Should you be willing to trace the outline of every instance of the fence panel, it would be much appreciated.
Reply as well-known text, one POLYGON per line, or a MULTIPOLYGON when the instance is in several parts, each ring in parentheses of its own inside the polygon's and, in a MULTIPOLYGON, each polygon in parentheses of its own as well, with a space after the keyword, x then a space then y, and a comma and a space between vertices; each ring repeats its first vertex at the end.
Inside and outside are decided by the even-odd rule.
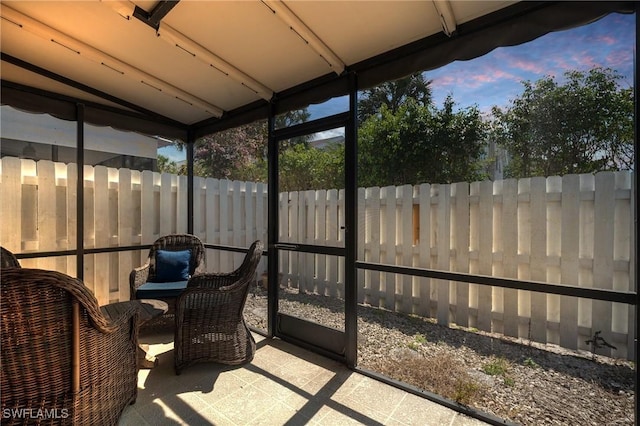
MULTIPOLYGON (((625 171, 499 181, 359 189, 358 259, 374 263, 385 263, 607 289, 635 291, 635 237, 633 219, 633 174, 625 171)), ((442 324, 452 323, 545 343, 557 343, 566 348, 591 350, 586 342, 597 333, 616 348, 599 348, 598 353, 618 357, 633 357, 635 308, 627 305, 484 286, 360 270, 358 274, 358 300, 376 307, 434 317, 442 324)), ((186 231, 186 183, 185 176, 84 166, 84 244, 87 249, 151 243, 160 235, 186 231)), ((3 246, 18 253, 73 249, 76 241, 76 166, 46 161, 33 161, 7 157, 0 159, 1 229, 3 246)), ((267 189, 265 184, 194 178, 194 232, 207 243, 246 246, 256 239, 267 240, 267 189)), ((343 247, 344 191, 331 189, 280 194, 280 241, 343 247)), ((344 297, 343 260, 336 257, 283 251, 280 260, 282 284, 325 295, 344 297)), ((128 298, 128 272, 146 258, 146 250, 85 255, 84 280, 101 303, 128 298)), ((22 266, 55 269, 75 276, 75 258, 66 256, 46 259, 23 259, 22 266)), ((208 271, 232 270, 244 256, 219 250, 207 250, 208 271)), ((258 273, 267 270, 264 261, 258 273)))

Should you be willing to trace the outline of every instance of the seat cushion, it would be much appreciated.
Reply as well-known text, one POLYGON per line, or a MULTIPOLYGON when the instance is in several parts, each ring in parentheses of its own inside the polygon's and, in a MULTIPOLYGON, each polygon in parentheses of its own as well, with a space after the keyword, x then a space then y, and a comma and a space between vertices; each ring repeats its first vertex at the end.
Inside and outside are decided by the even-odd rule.
POLYGON ((189 279, 189 267, 191 255, 191 251, 187 249, 179 251, 158 250, 156 254, 156 259, 155 276, 153 281, 158 282, 170 282, 185 281, 189 279))
POLYGON ((187 280, 182 281, 164 282, 147 282, 138 288, 136 292, 136 299, 147 299, 170 298, 176 298, 187 288, 187 280))

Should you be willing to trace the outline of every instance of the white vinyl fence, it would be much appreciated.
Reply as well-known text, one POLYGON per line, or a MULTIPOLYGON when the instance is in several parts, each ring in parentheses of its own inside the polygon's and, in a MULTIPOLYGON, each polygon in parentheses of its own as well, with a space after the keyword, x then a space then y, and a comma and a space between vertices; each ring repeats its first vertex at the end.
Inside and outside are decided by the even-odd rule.
MULTIPOLYGON (((633 175, 628 172, 604 173, 528 179, 359 189, 358 196, 358 259, 364 261, 635 292, 633 207, 633 175)), ((597 332, 618 349, 609 352, 615 357, 632 359, 635 330, 633 306, 464 283, 359 270, 358 275, 358 301, 390 310, 437 318, 438 322, 500 333, 517 338, 588 350, 586 342, 597 332)), ((185 176, 86 166, 84 170, 85 249, 150 244, 161 235, 187 231, 187 182, 185 176)), ((1 161, 1 244, 15 252, 66 250, 75 248, 77 169, 75 165, 4 157, 1 161)), ((267 185, 196 177, 194 184, 194 233, 207 243, 248 247, 256 238, 267 242, 267 185)), ((334 190, 280 193, 281 242, 344 246, 344 191, 334 190)), ((281 284, 340 298, 344 292, 343 260, 332 256, 281 252, 281 284)), ((128 273, 146 259, 147 249, 141 251, 85 255, 84 281, 101 303, 129 299, 128 273)), ((208 249, 206 257, 208 271, 229 271, 238 265, 243 255, 208 249)), ((55 269, 75 276, 75 257, 22 259, 23 266, 55 269)), ((257 273, 267 270, 265 258, 257 273)))

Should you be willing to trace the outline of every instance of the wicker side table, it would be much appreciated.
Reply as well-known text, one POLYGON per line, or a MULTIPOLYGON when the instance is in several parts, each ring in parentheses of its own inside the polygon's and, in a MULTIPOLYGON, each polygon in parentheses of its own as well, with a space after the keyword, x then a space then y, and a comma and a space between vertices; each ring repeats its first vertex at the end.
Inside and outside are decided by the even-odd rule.
MULTIPOLYGON (((133 304, 139 306, 139 326, 153 319, 165 314, 168 310, 168 304, 163 301, 151 299, 141 299, 114 303, 99 307, 103 314, 109 319, 116 317, 120 312, 133 304)), ((150 369, 156 366, 158 362, 156 357, 148 354, 146 349, 138 344, 138 367, 150 369)))

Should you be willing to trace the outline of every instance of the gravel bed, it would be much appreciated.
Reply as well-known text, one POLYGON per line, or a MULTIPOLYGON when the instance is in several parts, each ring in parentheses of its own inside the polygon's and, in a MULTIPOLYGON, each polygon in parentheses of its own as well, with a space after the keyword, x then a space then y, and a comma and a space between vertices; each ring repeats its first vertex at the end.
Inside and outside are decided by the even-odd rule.
MULTIPOLYGON (((512 423, 526 425, 634 425, 634 393, 635 371, 633 363, 623 360, 616 360, 587 352, 566 350, 553 345, 542 345, 480 332, 437 325, 430 319, 393 313, 361 304, 358 308, 358 366, 385 374, 393 378, 437 394, 420 372, 421 367, 445 360, 464 372, 466 383, 472 383, 476 394, 467 404, 473 408, 498 417, 512 423), (498 372, 488 370, 492 367, 501 366, 498 372), (407 374, 403 375, 402 366, 407 367, 407 374)), ((279 303, 281 311, 334 328, 343 329, 344 319, 340 299, 294 292, 282 288, 279 303)), ((245 309, 245 317, 249 326, 266 330, 267 293, 258 288, 248 297, 245 309)))

